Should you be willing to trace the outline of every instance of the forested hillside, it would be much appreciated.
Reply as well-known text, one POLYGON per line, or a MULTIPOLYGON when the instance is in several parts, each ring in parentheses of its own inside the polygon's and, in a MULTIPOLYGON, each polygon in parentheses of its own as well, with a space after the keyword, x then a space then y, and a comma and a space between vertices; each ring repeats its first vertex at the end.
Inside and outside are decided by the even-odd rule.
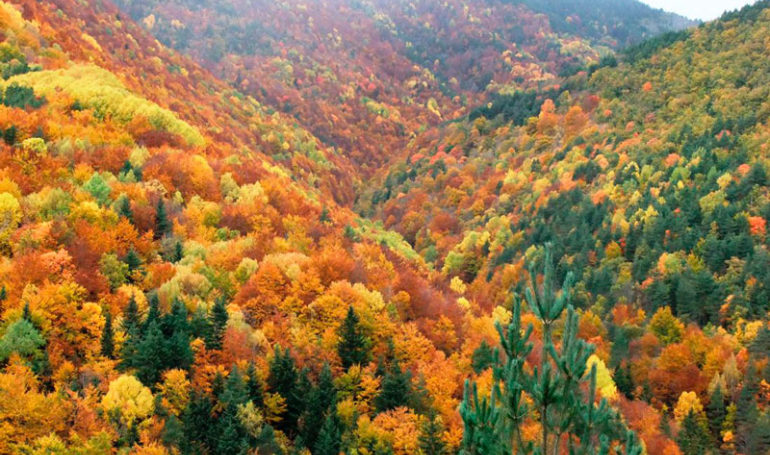
MULTIPOLYGON (((689 393, 705 407, 702 449, 764 454, 768 446, 768 413, 761 390, 770 381, 767 352, 770 276, 767 228, 770 211, 767 151, 770 81, 766 55, 770 24, 766 1, 696 29, 644 43, 618 57, 626 62, 609 61, 586 69, 543 92, 521 92, 499 98, 459 121, 427 133, 409 143, 409 156, 386 171, 359 202, 361 212, 381 220, 386 228, 397 230, 430 263, 483 308, 491 311, 512 289, 522 292, 527 282, 526 265, 543 257, 543 244, 553 243, 557 282, 574 273, 573 304, 597 324, 595 341, 628 397, 643 399, 664 415, 689 393), (733 421, 721 419, 730 405, 736 405, 733 421)), ((662 429, 648 423, 636 428, 641 434, 662 429)))
POLYGON ((770 8, 767 1, 696 28, 676 31, 690 22, 628 0, 386 2, 210 1, 0 0, 0 454, 59 455, 205 455, 258 454, 367 455, 616 454, 620 455, 767 454, 770 449, 770 284, 767 227, 770 211, 768 180, 770 8))
POLYGON ((409 138, 423 129, 457 117, 485 100, 487 94, 516 87, 531 87, 576 66, 596 61, 611 50, 666 31, 692 25, 691 21, 650 8, 635 0, 596 2, 462 1, 363 1, 335 0, 320 2, 258 0, 196 1, 118 0, 119 4, 165 44, 192 56, 216 74, 267 105, 291 115, 323 141, 349 157, 365 177, 400 152, 409 138))

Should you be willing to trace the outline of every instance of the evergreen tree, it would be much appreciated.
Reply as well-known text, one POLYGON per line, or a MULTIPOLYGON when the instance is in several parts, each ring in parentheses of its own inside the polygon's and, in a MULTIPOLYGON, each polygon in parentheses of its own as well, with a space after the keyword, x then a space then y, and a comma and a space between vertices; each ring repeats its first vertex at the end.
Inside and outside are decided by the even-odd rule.
POLYGON ((628 358, 629 348, 629 340, 625 329, 621 327, 615 327, 614 334, 615 334, 612 345, 610 359, 610 367, 616 368, 623 360, 628 358))
POLYGON ((158 201, 156 208, 155 225, 155 230, 154 234, 156 240, 160 239, 166 236, 171 230, 171 224, 168 218, 166 211, 164 200, 161 197, 158 201))
POLYGON ((706 408, 708 419, 709 429, 714 437, 719 438, 721 429, 726 415, 726 407, 724 397, 722 392, 721 385, 718 384, 711 395, 709 404, 706 408))
POLYGON ((3 302, 7 300, 7 292, 6 287, 4 284, 0 290, 0 302, 3 302))
POLYGON ((664 405, 661 411, 660 425, 660 429, 663 434, 670 438, 671 437, 670 418, 670 410, 668 406, 664 405))
POLYGON ((219 455, 244 455, 248 453, 248 443, 243 433, 243 429, 237 419, 237 417, 232 411, 226 410, 217 423, 218 430, 219 429, 215 447, 214 454, 219 455))
POLYGON ((177 449, 182 447, 182 444, 185 437, 184 428, 181 421, 174 415, 170 415, 166 421, 164 427, 162 438, 163 444, 167 447, 173 449, 177 449))
POLYGON ((206 312, 200 305, 196 310, 191 319, 189 325, 191 339, 198 339, 209 340, 211 337, 212 328, 206 312))
POLYGON ((182 241, 178 241, 175 243, 174 250, 174 254, 172 260, 172 262, 176 263, 182 260, 184 256, 182 241))
POLYGON ((333 413, 327 416, 321 428, 316 442, 314 446, 313 455, 339 455, 341 443, 341 434, 337 415, 333 413))
POLYGON ((114 355, 114 336, 112 322, 112 318, 111 313, 107 310, 105 317, 105 322, 102 333, 100 341, 101 341, 101 355, 110 359, 112 359, 114 355))
POLYGON ((128 222, 134 223, 133 212, 131 208, 130 199, 124 195, 119 198, 118 207, 118 216, 125 218, 130 221, 128 222))
POLYGON ((619 391, 628 399, 633 399, 633 395, 635 387, 634 385, 629 363, 625 362, 617 366, 614 373, 614 381, 619 391))
POLYGON ((567 276, 560 294, 554 292, 554 274, 550 246, 546 250, 544 279, 540 287, 534 267, 530 266, 531 286, 525 293, 529 307, 542 325, 541 337, 544 348, 538 365, 532 371, 525 367, 526 359, 534 346, 529 340, 534 327, 530 324, 525 330, 521 324, 521 303, 514 297, 512 317, 506 331, 501 324, 496 324, 501 346, 495 352, 493 369, 494 385, 489 398, 480 399, 475 383, 466 382, 464 399, 459 409, 465 426, 461 454, 468 455, 551 454, 566 442, 572 455, 608 453, 611 440, 625 440, 625 448, 616 452, 628 455, 640 455, 643 449, 636 441, 634 433, 627 430, 617 414, 604 399, 596 405, 596 365, 588 371, 587 362, 594 350, 593 346, 577 337, 578 316, 570 304, 571 272, 567 276), (522 430, 529 422, 535 410, 541 427, 539 438, 534 441, 526 441, 522 430), (558 350, 553 340, 553 327, 567 310, 558 350))
POLYGON ((148 328, 146 333, 138 346, 134 361, 132 364, 137 370, 137 378, 148 387, 152 387, 157 383, 164 368, 164 360, 166 356, 164 336, 157 322, 153 321, 148 328))
POLYGON ((162 331, 166 339, 165 344, 166 348, 165 351, 164 364, 166 368, 170 368, 189 369, 193 361, 193 353, 190 344, 190 329, 187 317, 187 309, 184 303, 178 299, 174 299, 171 310, 162 320, 162 331))
POLYGON ((264 408, 264 385, 254 362, 250 362, 246 373, 247 375, 246 386, 249 398, 257 408, 264 408))
POLYGON ((160 304, 157 292, 151 292, 148 296, 148 312, 145 320, 143 326, 143 331, 146 331, 149 326, 154 322, 160 324, 161 322, 161 315, 160 304))
POLYGON ((129 302, 123 314, 123 320, 122 325, 123 329, 127 334, 133 328, 139 329, 141 325, 141 320, 137 303, 134 295, 131 295, 129 302))
POLYGON ((677 438, 677 442, 683 453, 687 455, 704 455, 710 446, 709 442, 710 438, 704 424, 692 410, 684 419, 677 438))
POLYGON ((324 423, 327 415, 330 409, 336 402, 336 391, 333 383, 333 379, 330 366, 325 363, 319 377, 318 384, 312 388, 308 396, 304 412, 301 420, 300 435, 304 446, 310 448, 314 448, 320 430, 324 423))
POLYGON ((472 369, 478 374, 490 367, 493 362, 493 350, 486 340, 482 340, 482 342, 478 348, 473 352, 472 359, 472 369))
POLYGON ((211 310, 210 318, 211 332, 211 336, 206 341, 207 349, 214 350, 218 350, 222 348, 222 343, 226 329, 229 317, 226 306, 225 297, 221 297, 216 299, 215 303, 211 310))
POLYGON ((135 272, 140 271, 143 263, 137 252, 134 248, 131 248, 125 256, 124 261, 128 267, 129 275, 132 278, 135 272))
POLYGON ((268 381, 268 385, 271 391, 278 394, 285 399, 286 411, 278 428, 290 436, 296 433, 298 419, 302 411, 302 397, 305 391, 299 389, 299 375, 293 358, 288 348, 282 352, 279 346, 276 345, 273 358, 270 363, 268 381))
POLYGON ((445 429, 440 416, 436 415, 431 415, 426 419, 422 425, 418 441, 420 450, 423 455, 449 455, 449 450, 442 437, 445 429))
POLYGON ((756 397, 759 390, 759 380, 755 365, 751 362, 744 378, 743 386, 736 402, 737 406, 736 423, 739 425, 746 423, 751 423, 758 414, 756 397))
POLYGON ((347 369, 353 365, 364 365, 369 361, 370 355, 370 342, 363 332, 359 319, 352 306, 350 306, 345 319, 342 324, 338 332, 340 339, 337 350, 342 363, 343 368, 347 369))
POLYGON ((29 302, 25 302, 23 309, 22 315, 22 319, 30 322, 34 324, 34 321, 32 320, 32 316, 30 307, 29 302))
POLYGON ((195 390, 191 396, 189 401, 182 414, 183 429, 185 438, 182 443, 183 453, 188 454, 203 454, 208 452, 207 447, 209 447, 212 437, 213 420, 212 417, 212 404, 209 397, 195 390))
POLYGON ((237 366, 234 366, 231 372, 226 379, 224 389, 222 394, 219 398, 225 408, 231 408, 235 411, 239 405, 246 404, 249 400, 249 396, 247 386, 237 366))
POLYGON ((400 367, 398 361, 394 359, 390 368, 382 378, 380 394, 375 398, 375 405, 378 412, 384 412, 402 406, 407 406, 412 392, 411 375, 409 371, 403 371, 400 367))
POLYGON ((121 368, 126 369, 133 368, 136 364, 136 360, 141 339, 141 321, 137 304, 133 295, 132 295, 126 308, 123 315, 122 327, 126 335, 126 338, 121 347, 120 358, 121 356, 121 368))

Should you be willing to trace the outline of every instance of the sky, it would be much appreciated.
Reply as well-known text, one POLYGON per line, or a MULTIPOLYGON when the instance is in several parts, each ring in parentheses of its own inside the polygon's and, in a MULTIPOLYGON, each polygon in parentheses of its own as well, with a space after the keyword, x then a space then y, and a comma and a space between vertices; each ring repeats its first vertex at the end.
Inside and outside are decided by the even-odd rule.
POLYGON ((728 10, 735 10, 747 4, 755 2, 753 0, 640 0, 656 8, 660 8, 670 12, 674 12, 693 19, 708 20, 716 19, 724 12, 728 10))

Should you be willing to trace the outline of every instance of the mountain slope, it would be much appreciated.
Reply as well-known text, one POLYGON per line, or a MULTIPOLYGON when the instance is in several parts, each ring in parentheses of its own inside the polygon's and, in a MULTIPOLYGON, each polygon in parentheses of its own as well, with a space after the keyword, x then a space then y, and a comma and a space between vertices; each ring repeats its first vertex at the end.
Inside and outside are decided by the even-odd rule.
MULTIPOLYGON (((598 64, 565 80, 558 92, 521 93, 498 99, 466 118, 412 140, 407 158, 382 173, 358 203, 359 212, 380 220, 386 228, 397 230, 446 277, 467 288, 466 297, 490 309, 513 290, 522 291, 527 281, 525 266, 543 259, 542 244, 553 243, 559 278, 572 271, 576 278, 574 302, 603 327, 596 338, 613 342, 608 360, 619 367, 616 377, 650 389, 653 405, 675 407, 680 394, 694 390, 704 404, 726 374, 737 378, 730 401, 737 403, 741 377, 747 404, 757 378, 768 379, 767 356, 754 346, 755 328, 766 335, 770 308, 767 223, 770 218, 770 192, 768 170, 770 75, 766 59, 770 14, 767 1, 679 35, 666 36, 625 52, 627 62, 598 64), (681 337, 669 347, 643 347, 650 341, 637 327, 655 313, 648 330, 668 311, 690 325, 691 336, 718 343, 731 333, 739 339, 716 360, 681 337), (747 361, 738 373, 723 362, 732 355, 747 361)), ((757 450, 758 426, 748 425, 730 431, 736 441, 717 443, 747 454, 757 450)), ((767 407, 760 404, 758 416, 767 419, 767 407)), ((712 427, 712 439, 725 435, 712 427)))
POLYGON ((669 29, 692 25, 630 0, 599 5, 588 3, 561 8, 545 5, 499 1, 476 2, 330 1, 310 3, 235 0, 162 2, 147 0, 118 1, 136 20, 141 20, 163 43, 189 54, 217 74, 264 103, 292 115, 318 137, 352 159, 362 174, 368 175, 399 152, 410 137, 422 129, 461 115, 468 105, 482 103, 488 90, 494 92, 509 85, 532 86, 551 80, 564 69, 598 59, 607 50, 669 29))

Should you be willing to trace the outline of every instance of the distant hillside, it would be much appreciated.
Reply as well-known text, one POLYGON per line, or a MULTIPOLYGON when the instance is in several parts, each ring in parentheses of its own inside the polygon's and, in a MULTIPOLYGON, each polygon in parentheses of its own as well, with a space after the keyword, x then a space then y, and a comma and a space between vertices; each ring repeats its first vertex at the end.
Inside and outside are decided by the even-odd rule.
POLYGON ((577 2, 437 1, 364 1, 334 0, 322 2, 289 1, 280 3, 266 0, 191 1, 119 0, 118 4, 167 45, 189 54, 236 87, 278 110, 290 114, 322 140, 353 160, 366 176, 397 154, 416 132, 466 113, 466 108, 484 101, 488 93, 532 86, 551 82, 563 70, 598 60, 602 54, 653 35, 690 24, 632 1, 577 2))

